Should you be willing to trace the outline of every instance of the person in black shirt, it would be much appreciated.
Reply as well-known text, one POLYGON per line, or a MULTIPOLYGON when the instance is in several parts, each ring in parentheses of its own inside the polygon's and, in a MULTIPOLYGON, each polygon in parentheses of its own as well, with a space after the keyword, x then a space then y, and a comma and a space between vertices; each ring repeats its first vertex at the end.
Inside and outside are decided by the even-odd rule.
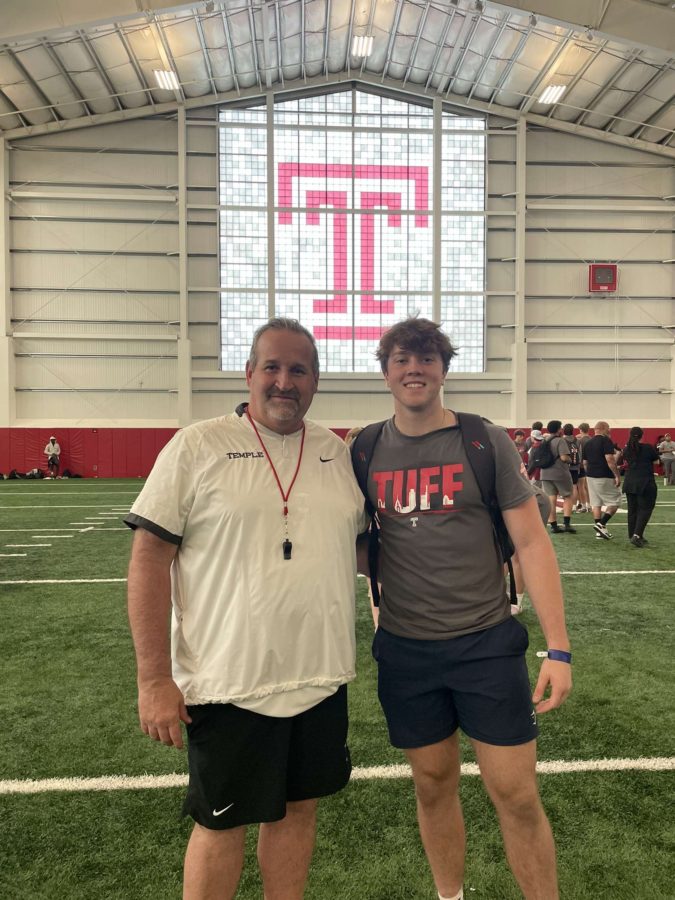
POLYGON ((659 454, 652 445, 640 443, 644 431, 638 426, 630 429, 629 440, 623 451, 623 457, 626 467, 623 489, 627 499, 628 513, 628 535, 632 545, 642 548, 645 544, 644 531, 653 511, 656 502, 657 488, 654 473, 654 463, 659 461, 659 454))
POLYGON ((587 477, 589 493, 594 519, 594 529, 598 540, 609 540, 612 536, 607 528, 607 524, 616 511, 621 501, 621 480, 617 465, 614 444, 610 436, 610 428, 608 422, 600 421, 594 427, 595 436, 586 442, 583 448, 583 462, 587 477), (605 513, 601 512, 604 505, 605 513))

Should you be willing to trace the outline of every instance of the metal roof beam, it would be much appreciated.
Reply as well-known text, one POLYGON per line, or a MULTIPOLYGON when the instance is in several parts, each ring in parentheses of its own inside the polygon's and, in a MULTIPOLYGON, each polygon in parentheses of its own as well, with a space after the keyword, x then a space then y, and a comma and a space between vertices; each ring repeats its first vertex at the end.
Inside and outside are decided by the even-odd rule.
MULTIPOLYGON (((599 141, 648 153, 662 158, 675 159, 675 148, 610 132, 603 132, 589 127, 530 113, 525 117, 529 123, 554 131, 573 134, 595 141, 599 141)), ((4 138, 14 140, 37 135, 74 130, 93 124, 103 124, 147 117, 176 111, 178 103, 174 101, 155 105, 151 114, 146 107, 97 115, 90 120, 67 120, 8 131, 3 134, 4 138)), ((328 88, 361 83, 381 87, 380 77, 367 74, 358 79, 344 72, 293 82, 287 82, 283 89, 273 91, 280 96, 312 88, 328 88)), ((513 120, 520 118, 519 112, 511 108, 475 99, 468 105, 466 96, 450 95, 444 101, 471 115, 472 110, 513 120)), ((253 102, 261 97, 262 93, 259 88, 253 87, 239 92, 224 92, 215 97, 204 97, 188 98, 185 102, 185 109, 195 109, 245 99, 253 102)), ((384 85, 396 93, 419 97, 434 98, 436 91, 409 84, 405 86, 394 80, 390 80, 384 85)))
POLYGON ((446 22, 431 64, 429 74, 425 86, 428 90, 436 72, 436 68, 443 50, 446 49, 445 42, 449 31, 457 11, 455 7, 453 7, 446 19, 446 22))
POLYGON ((600 112, 596 113, 595 106, 610 92, 621 77, 639 57, 642 51, 640 50, 634 50, 631 54, 608 80, 604 84, 601 88, 586 105, 587 108, 577 117, 574 124, 582 124, 586 117, 591 114, 608 115, 600 112))
POLYGON ((521 35, 517 46, 515 50, 500 77, 498 82, 493 91, 489 99, 489 103, 492 104, 498 94, 503 88, 529 37, 532 30, 531 24, 521 35))
POLYGON ((397 5, 393 24, 390 30, 382 76, 381 75, 383 81, 387 76, 396 37, 398 32, 398 28, 402 11, 404 0, 397 0, 397 5))
MULTIPOLYGON (((328 63, 329 43, 331 14, 331 0, 326 0, 325 29, 323 49, 323 61, 322 70, 324 77, 328 77, 328 63)), ((348 48, 349 53, 350 48, 348 48)))
MULTIPOLYGON (((581 30, 590 29, 612 35, 633 46, 653 47, 672 52, 673 32, 673 14, 669 7, 636 0, 565 0, 564 5, 558 0, 490 0, 490 6, 507 11, 517 10, 526 14, 532 13, 557 24, 572 25, 581 30)), ((47 35, 58 30, 73 30, 95 24, 110 24, 138 18, 140 10, 159 14, 177 9, 189 10, 203 6, 203 1, 191 0, 99 0, 70 0, 66 3, 46 3, 42 0, 4 0, 0 6, 0 32, 6 41, 47 35)))
POLYGON ((123 107, 115 89, 89 41, 87 36, 80 28, 77 33, 89 57, 107 89, 109 94, 115 102, 119 110, 123 110, 123 107))
POLYGON ((35 91, 42 103, 49 111, 55 121, 61 121, 61 117, 50 100, 30 75, 17 56, 7 45, 3 45, 0 50, 4 51, 30 87, 35 91))
POLYGON ((259 87, 262 87, 262 74, 257 45, 257 35, 255 23, 254 12, 251 0, 249 0, 248 9, 248 14, 249 26, 251 37, 251 51, 253 58, 254 66, 254 70, 259 87))
POLYGON ((669 108, 675 104, 675 95, 671 95, 671 97, 664 103, 643 123, 637 128, 630 133, 629 137, 639 139, 647 128, 653 125, 669 108))
POLYGON ((483 10, 479 9, 476 14, 470 30, 464 42, 464 46, 461 52, 460 57, 455 65, 453 74, 447 88, 448 93, 452 91, 457 80, 462 67, 471 46, 472 41, 482 18, 483 10))
MULTIPOLYGON (((608 42, 603 40, 595 49, 595 52, 589 56, 589 57, 577 72, 568 84, 565 96, 568 99, 573 90, 583 77, 586 72, 604 49, 608 42)), ((560 104, 559 100, 550 107, 547 117, 551 119, 555 111, 560 104)))
POLYGON ((426 22, 431 3, 431 0, 427 0, 426 4, 422 13, 413 45, 411 51, 403 80, 404 85, 408 80, 414 68, 414 64, 421 38, 426 22))
POLYGON ((92 116, 92 111, 84 97, 70 74, 66 69, 61 61, 55 48, 42 38, 40 42, 43 48, 51 60, 74 94, 77 100, 84 108, 88 116, 92 116))
POLYGON ((12 114, 17 117, 24 127, 32 127, 28 121, 19 109, 15 105, 7 95, 1 87, 0 90, 0 96, 10 108, 12 114))
POLYGON ((508 21, 508 15, 504 15, 499 26, 496 30, 496 33, 485 56, 468 95, 468 100, 471 100, 476 89, 482 85, 482 78, 491 60, 496 47, 504 32, 508 21))
POLYGON ((221 14, 224 32, 233 79, 236 91, 239 93, 240 89, 235 61, 232 38, 226 11, 223 6, 221 9, 221 14))
POLYGON ((166 69, 173 71, 178 81, 178 88, 174 92, 182 102, 186 99, 185 94, 178 78, 178 70, 170 47, 163 29, 158 19, 154 16, 149 16, 150 29, 154 37, 158 52, 161 60, 166 69))
POLYGON ((661 79, 666 72, 671 71, 671 67, 673 63, 672 57, 667 63, 656 71, 648 80, 641 89, 637 92, 618 110, 605 128, 606 131, 611 131, 625 115, 632 106, 645 96, 650 89, 661 79))
POLYGON ((466 40, 468 33, 472 31, 472 27, 476 16, 467 11, 464 16, 458 37, 452 50, 445 67, 445 73, 440 77, 437 89, 438 94, 443 94, 452 80, 452 74, 456 69, 456 61, 461 52, 462 47, 466 45, 466 40))
POLYGON ((115 30, 127 54, 128 59, 132 67, 141 86, 147 97, 149 103, 154 109, 155 103, 152 93, 143 73, 139 63, 135 55, 132 51, 124 31, 116 23, 115 30))
POLYGON ((199 39, 205 66, 210 84, 213 93, 217 94, 218 92, 210 62, 208 48, 203 29, 201 19, 196 10, 193 10, 194 19, 199 39))
POLYGON ((534 104, 538 101, 537 92, 540 86, 547 80, 554 76, 562 61, 563 55, 573 41, 574 30, 569 30, 564 39, 549 57, 538 76, 526 91, 527 95, 523 101, 520 108, 523 113, 528 113, 534 104))

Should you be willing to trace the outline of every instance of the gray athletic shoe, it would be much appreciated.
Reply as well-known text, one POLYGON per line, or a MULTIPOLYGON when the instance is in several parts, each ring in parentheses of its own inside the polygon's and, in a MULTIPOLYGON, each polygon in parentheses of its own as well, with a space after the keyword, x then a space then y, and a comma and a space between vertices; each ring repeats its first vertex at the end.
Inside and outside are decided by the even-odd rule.
POLYGON ((605 525, 601 524, 600 522, 596 522, 593 527, 596 532, 596 535, 605 540, 609 540, 612 538, 612 534, 608 530, 605 525))

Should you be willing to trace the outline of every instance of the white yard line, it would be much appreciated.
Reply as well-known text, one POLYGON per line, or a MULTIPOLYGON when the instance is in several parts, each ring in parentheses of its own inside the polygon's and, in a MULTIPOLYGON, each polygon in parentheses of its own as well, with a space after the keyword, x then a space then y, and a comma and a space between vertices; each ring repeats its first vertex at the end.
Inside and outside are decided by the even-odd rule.
MULTIPOLYGON (((118 491, 100 491, 96 490, 80 491, 64 491, 58 490, 58 496, 60 497, 68 495, 73 496, 81 496, 85 494, 88 496, 95 496, 102 495, 109 496, 138 494, 140 490, 118 491)), ((2 489, 2 496, 23 496, 34 495, 45 496, 43 491, 10 491, 2 489)))
MULTIPOLYGON (((158 789, 185 787, 188 775, 173 773, 168 775, 114 776, 79 778, 62 778, 15 780, 0 781, 0 795, 15 794, 34 794, 46 792, 67 792, 158 789)), ((542 761, 537 764, 538 774, 559 774, 628 771, 643 771, 658 772, 675 770, 675 757, 659 757, 655 758, 542 761)), ((388 765, 390 766, 356 767, 352 773, 352 780, 379 780, 411 778, 411 769, 406 765, 388 765)), ((479 772, 477 764, 462 764, 461 770, 463 776, 477 776, 479 772)))
POLYGON ((17 506, 12 505, 8 506, 0 506, 0 509, 12 510, 29 509, 61 509, 65 508, 72 509, 80 509, 82 508, 97 509, 101 504, 72 505, 71 504, 65 505, 59 505, 47 504, 45 505, 17 506))
POLYGON ((25 557, 28 555, 25 553, 0 553, 0 557, 4 558, 11 557, 25 557))
POLYGON ((32 535, 33 538, 38 539, 46 538, 53 539, 71 539, 76 535, 68 534, 40 534, 38 535, 32 535))
POLYGON ((46 579, 24 580, 1 580, 0 584, 5 585, 22 585, 45 584, 81 584, 104 583, 126 583, 127 578, 100 578, 96 579, 86 578, 80 579, 46 579))
POLYGON ((675 574, 675 570, 598 570, 596 571, 561 571, 560 575, 567 576, 589 576, 628 575, 670 575, 675 574))
POLYGON ((51 547, 51 544, 41 543, 34 543, 30 544, 6 544, 5 546, 8 548, 45 547, 51 547))

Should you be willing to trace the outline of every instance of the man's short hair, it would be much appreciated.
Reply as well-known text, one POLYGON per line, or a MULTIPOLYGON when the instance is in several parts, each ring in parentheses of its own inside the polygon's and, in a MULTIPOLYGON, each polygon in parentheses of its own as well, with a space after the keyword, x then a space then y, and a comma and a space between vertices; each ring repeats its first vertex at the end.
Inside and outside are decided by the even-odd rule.
POLYGON ((518 436, 519 435, 524 437, 525 436, 524 431, 523 431, 519 429, 514 432, 514 437, 518 436))
POLYGON ((560 420, 550 420, 547 424, 547 430, 549 434, 556 434, 561 430, 562 424, 560 420))
POLYGON ((387 373, 388 359, 395 347, 399 347, 405 351, 417 353, 425 353, 436 352, 441 356, 444 372, 448 371, 450 361, 457 353, 446 334, 442 331, 440 325, 424 318, 411 317, 396 324, 382 335, 376 353, 376 357, 380 363, 382 372, 387 373))
POLYGON ((609 423, 602 421, 598 421, 594 427, 595 433, 603 433, 609 430, 609 423))
POLYGON ((590 427, 589 423, 583 422, 579 424, 579 430, 583 433, 585 434, 589 432, 590 428, 590 427))
POLYGON ((533 430, 537 430, 541 431, 543 427, 543 422, 541 421, 536 421, 532 423, 531 429, 533 430))
POLYGON ((318 377, 319 373, 319 357, 315 339, 311 332, 298 321, 294 319, 279 317, 275 317, 270 319, 256 330, 254 334, 248 360, 249 367, 251 370, 255 369, 257 362, 257 343, 262 334, 269 330, 284 330, 289 331, 303 335, 307 338, 311 345, 313 353, 312 360, 312 367, 314 375, 318 377))
POLYGON ((568 423, 563 426, 563 434, 566 436, 572 436, 574 433, 574 426, 570 423, 568 423))

